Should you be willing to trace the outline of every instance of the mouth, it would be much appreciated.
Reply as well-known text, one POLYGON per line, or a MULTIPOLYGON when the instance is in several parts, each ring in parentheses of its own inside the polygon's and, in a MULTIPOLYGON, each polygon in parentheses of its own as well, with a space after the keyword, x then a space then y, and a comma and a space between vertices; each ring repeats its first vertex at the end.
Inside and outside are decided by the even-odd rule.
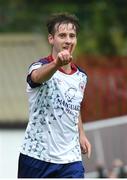
POLYGON ((63 49, 66 50, 68 50, 71 54, 72 48, 72 46, 64 46, 63 49))

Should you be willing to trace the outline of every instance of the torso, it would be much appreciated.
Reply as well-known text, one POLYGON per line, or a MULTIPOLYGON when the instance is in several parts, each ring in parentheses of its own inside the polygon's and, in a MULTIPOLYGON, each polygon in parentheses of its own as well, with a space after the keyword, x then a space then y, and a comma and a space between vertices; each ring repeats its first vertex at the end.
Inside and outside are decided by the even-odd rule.
POLYGON ((77 69, 70 74, 66 74, 60 70, 56 71, 52 78, 46 82, 35 88, 31 88, 28 84, 27 90, 29 98, 30 112, 29 118, 29 122, 26 131, 24 141, 21 151, 22 153, 38 159, 43 160, 48 162, 59 163, 65 163, 77 161, 81 161, 81 153, 79 141, 78 124, 78 119, 80 111, 80 105, 83 98, 84 90, 86 84, 87 78, 85 74, 81 72, 77 69))

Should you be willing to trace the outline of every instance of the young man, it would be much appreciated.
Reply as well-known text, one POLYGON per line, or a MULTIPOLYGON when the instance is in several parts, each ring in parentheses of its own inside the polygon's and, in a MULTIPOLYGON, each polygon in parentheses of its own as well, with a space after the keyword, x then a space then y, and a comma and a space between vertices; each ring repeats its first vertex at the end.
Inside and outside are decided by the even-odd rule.
POLYGON ((79 69, 75 64, 74 66, 72 55, 77 43, 77 35, 79 28, 79 24, 77 19, 75 16, 64 13, 65 14, 54 14, 48 21, 47 26, 49 34, 48 39, 49 43, 52 47, 51 55, 41 59, 38 62, 34 63, 30 66, 27 78, 27 89, 29 100, 29 122, 25 134, 25 136, 19 159, 18 176, 20 178, 84 178, 84 168, 82 164, 81 149, 83 153, 88 153, 88 157, 90 157, 91 151, 91 146, 85 135, 80 114, 80 109, 87 80, 86 74, 79 69))

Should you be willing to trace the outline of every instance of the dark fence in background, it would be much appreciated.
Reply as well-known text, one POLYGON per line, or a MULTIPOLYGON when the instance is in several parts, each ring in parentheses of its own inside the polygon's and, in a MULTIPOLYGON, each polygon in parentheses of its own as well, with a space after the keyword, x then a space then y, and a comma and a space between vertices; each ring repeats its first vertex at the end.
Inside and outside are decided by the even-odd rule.
POLYGON ((86 68, 86 72, 88 76, 88 83, 86 87, 85 96, 85 100, 83 103, 82 113, 83 119, 86 122, 104 119, 107 118, 115 117, 127 114, 127 68, 105 68, 99 67, 101 68, 86 68))

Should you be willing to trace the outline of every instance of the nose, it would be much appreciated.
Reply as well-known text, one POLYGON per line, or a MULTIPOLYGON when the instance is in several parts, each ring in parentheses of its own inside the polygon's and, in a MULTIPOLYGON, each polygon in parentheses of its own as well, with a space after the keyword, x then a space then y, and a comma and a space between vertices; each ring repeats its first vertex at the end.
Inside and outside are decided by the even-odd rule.
POLYGON ((71 43, 71 39, 70 36, 66 36, 65 42, 69 44, 71 43))

